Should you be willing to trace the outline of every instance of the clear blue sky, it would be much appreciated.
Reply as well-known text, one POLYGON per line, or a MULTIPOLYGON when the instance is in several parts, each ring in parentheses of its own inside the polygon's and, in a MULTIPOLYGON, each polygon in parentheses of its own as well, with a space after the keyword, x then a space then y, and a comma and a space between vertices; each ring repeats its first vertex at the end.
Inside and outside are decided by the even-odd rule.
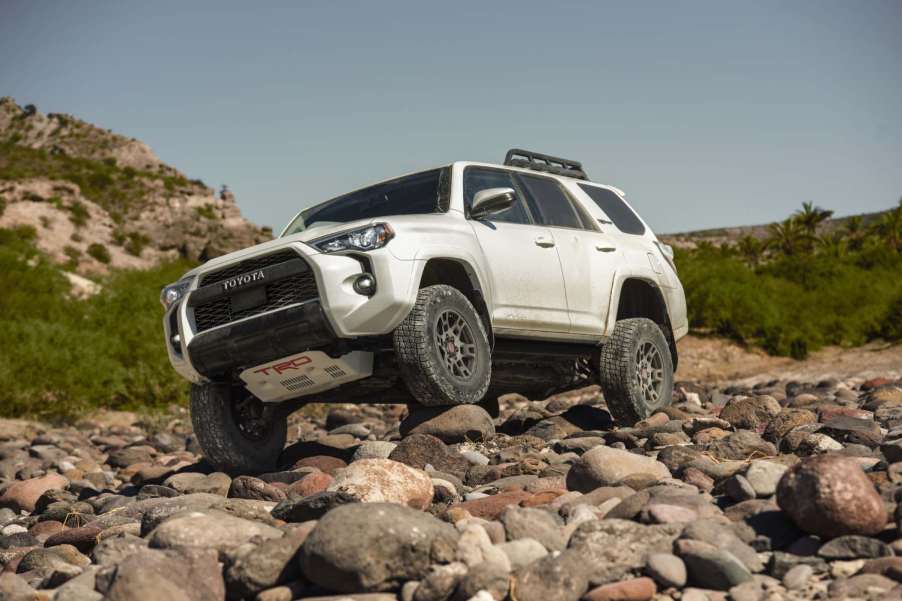
POLYGON ((296 210, 375 180, 460 159, 500 162, 507 147, 519 146, 580 159, 594 180, 620 186, 655 229, 662 232, 768 221, 783 217, 807 199, 843 214, 888 209, 902 196, 902 5, 901 1, 611 2, 299 2, 66 1, 0 0, 0 92, 49 112, 66 112, 146 142, 166 161, 209 184, 231 186, 245 215, 259 223, 281 227, 296 210))

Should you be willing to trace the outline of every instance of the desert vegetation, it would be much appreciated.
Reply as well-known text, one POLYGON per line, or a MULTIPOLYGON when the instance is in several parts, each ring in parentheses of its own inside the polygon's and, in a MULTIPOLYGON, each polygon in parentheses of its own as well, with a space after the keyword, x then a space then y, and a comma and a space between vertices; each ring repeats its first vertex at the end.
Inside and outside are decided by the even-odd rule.
POLYGON ((686 291, 691 327, 695 330, 725 336, 744 343, 761 346, 773 354, 803 358, 811 351, 825 345, 857 345, 876 338, 896 340, 902 337, 902 206, 902 201, 866 227, 860 218, 848 218, 840 228, 824 228, 832 213, 808 203, 784 221, 770 225, 766 237, 760 238, 747 235, 734 242, 716 246, 701 240, 694 249, 677 249, 677 266, 686 291))

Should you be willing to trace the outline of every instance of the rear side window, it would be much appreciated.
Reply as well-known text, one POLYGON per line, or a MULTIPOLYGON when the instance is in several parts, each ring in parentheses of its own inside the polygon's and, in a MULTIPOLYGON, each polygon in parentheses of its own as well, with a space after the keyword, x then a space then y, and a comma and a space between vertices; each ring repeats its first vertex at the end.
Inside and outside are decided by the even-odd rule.
POLYGON ((530 207, 540 223, 544 225, 581 229, 583 225, 574 207, 559 184, 553 179, 520 174, 519 177, 522 181, 529 195, 530 207))
POLYGON ((645 233, 645 227, 637 216, 615 192, 604 188, 579 184, 579 186, 611 220, 620 231, 628 234, 641 235, 645 233))

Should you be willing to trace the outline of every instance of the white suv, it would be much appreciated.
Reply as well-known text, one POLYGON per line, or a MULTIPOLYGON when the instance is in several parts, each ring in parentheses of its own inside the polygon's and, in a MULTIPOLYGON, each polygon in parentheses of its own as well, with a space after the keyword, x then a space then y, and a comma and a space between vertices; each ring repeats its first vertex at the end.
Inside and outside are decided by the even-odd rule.
POLYGON ((162 290, 166 344, 173 367, 193 384, 191 410, 197 438, 211 462, 228 471, 262 471, 274 467, 285 440, 288 413, 305 402, 413 402, 433 406, 496 401, 498 394, 514 391, 536 395, 599 382, 611 413, 619 420, 630 424, 669 404, 677 358, 675 342, 688 331, 684 294, 670 252, 628 205, 619 189, 589 182, 578 162, 521 150, 511 150, 502 166, 467 161, 395 178, 338 197, 300 212, 275 240, 213 259, 162 290))

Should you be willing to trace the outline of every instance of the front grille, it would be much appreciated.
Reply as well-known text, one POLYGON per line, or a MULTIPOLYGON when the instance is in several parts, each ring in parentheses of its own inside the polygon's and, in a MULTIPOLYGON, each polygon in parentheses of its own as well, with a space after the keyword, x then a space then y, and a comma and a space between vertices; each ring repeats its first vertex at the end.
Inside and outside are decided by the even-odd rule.
POLYGON ((268 255, 247 259, 238 263, 232 264, 220 270, 204 275, 200 282, 200 286, 204 286, 224 281, 233 277, 291 260, 300 258, 298 254, 292 250, 287 249, 268 255))
MULTIPOLYGON (((201 332, 248 317, 318 298, 318 293, 315 277, 312 271, 308 270, 304 272, 268 282, 264 287, 267 300, 259 305, 248 309, 234 310, 230 296, 221 297, 194 307, 194 318, 197 332, 201 332)), ((248 270, 258 269, 284 261, 271 262, 267 264, 262 261, 276 255, 253 260, 259 262, 252 264, 248 261, 243 262, 240 272, 233 266, 211 275, 218 277, 220 273, 229 273, 223 279, 244 273, 248 270)), ((289 260, 302 261, 295 252, 287 251, 289 260)), ((217 279, 210 283, 205 277, 204 283, 208 285, 223 280, 217 279)), ((235 294, 242 294, 243 290, 237 290, 235 294)), ((284 256, 286 253, 276 253, 284 256)))

